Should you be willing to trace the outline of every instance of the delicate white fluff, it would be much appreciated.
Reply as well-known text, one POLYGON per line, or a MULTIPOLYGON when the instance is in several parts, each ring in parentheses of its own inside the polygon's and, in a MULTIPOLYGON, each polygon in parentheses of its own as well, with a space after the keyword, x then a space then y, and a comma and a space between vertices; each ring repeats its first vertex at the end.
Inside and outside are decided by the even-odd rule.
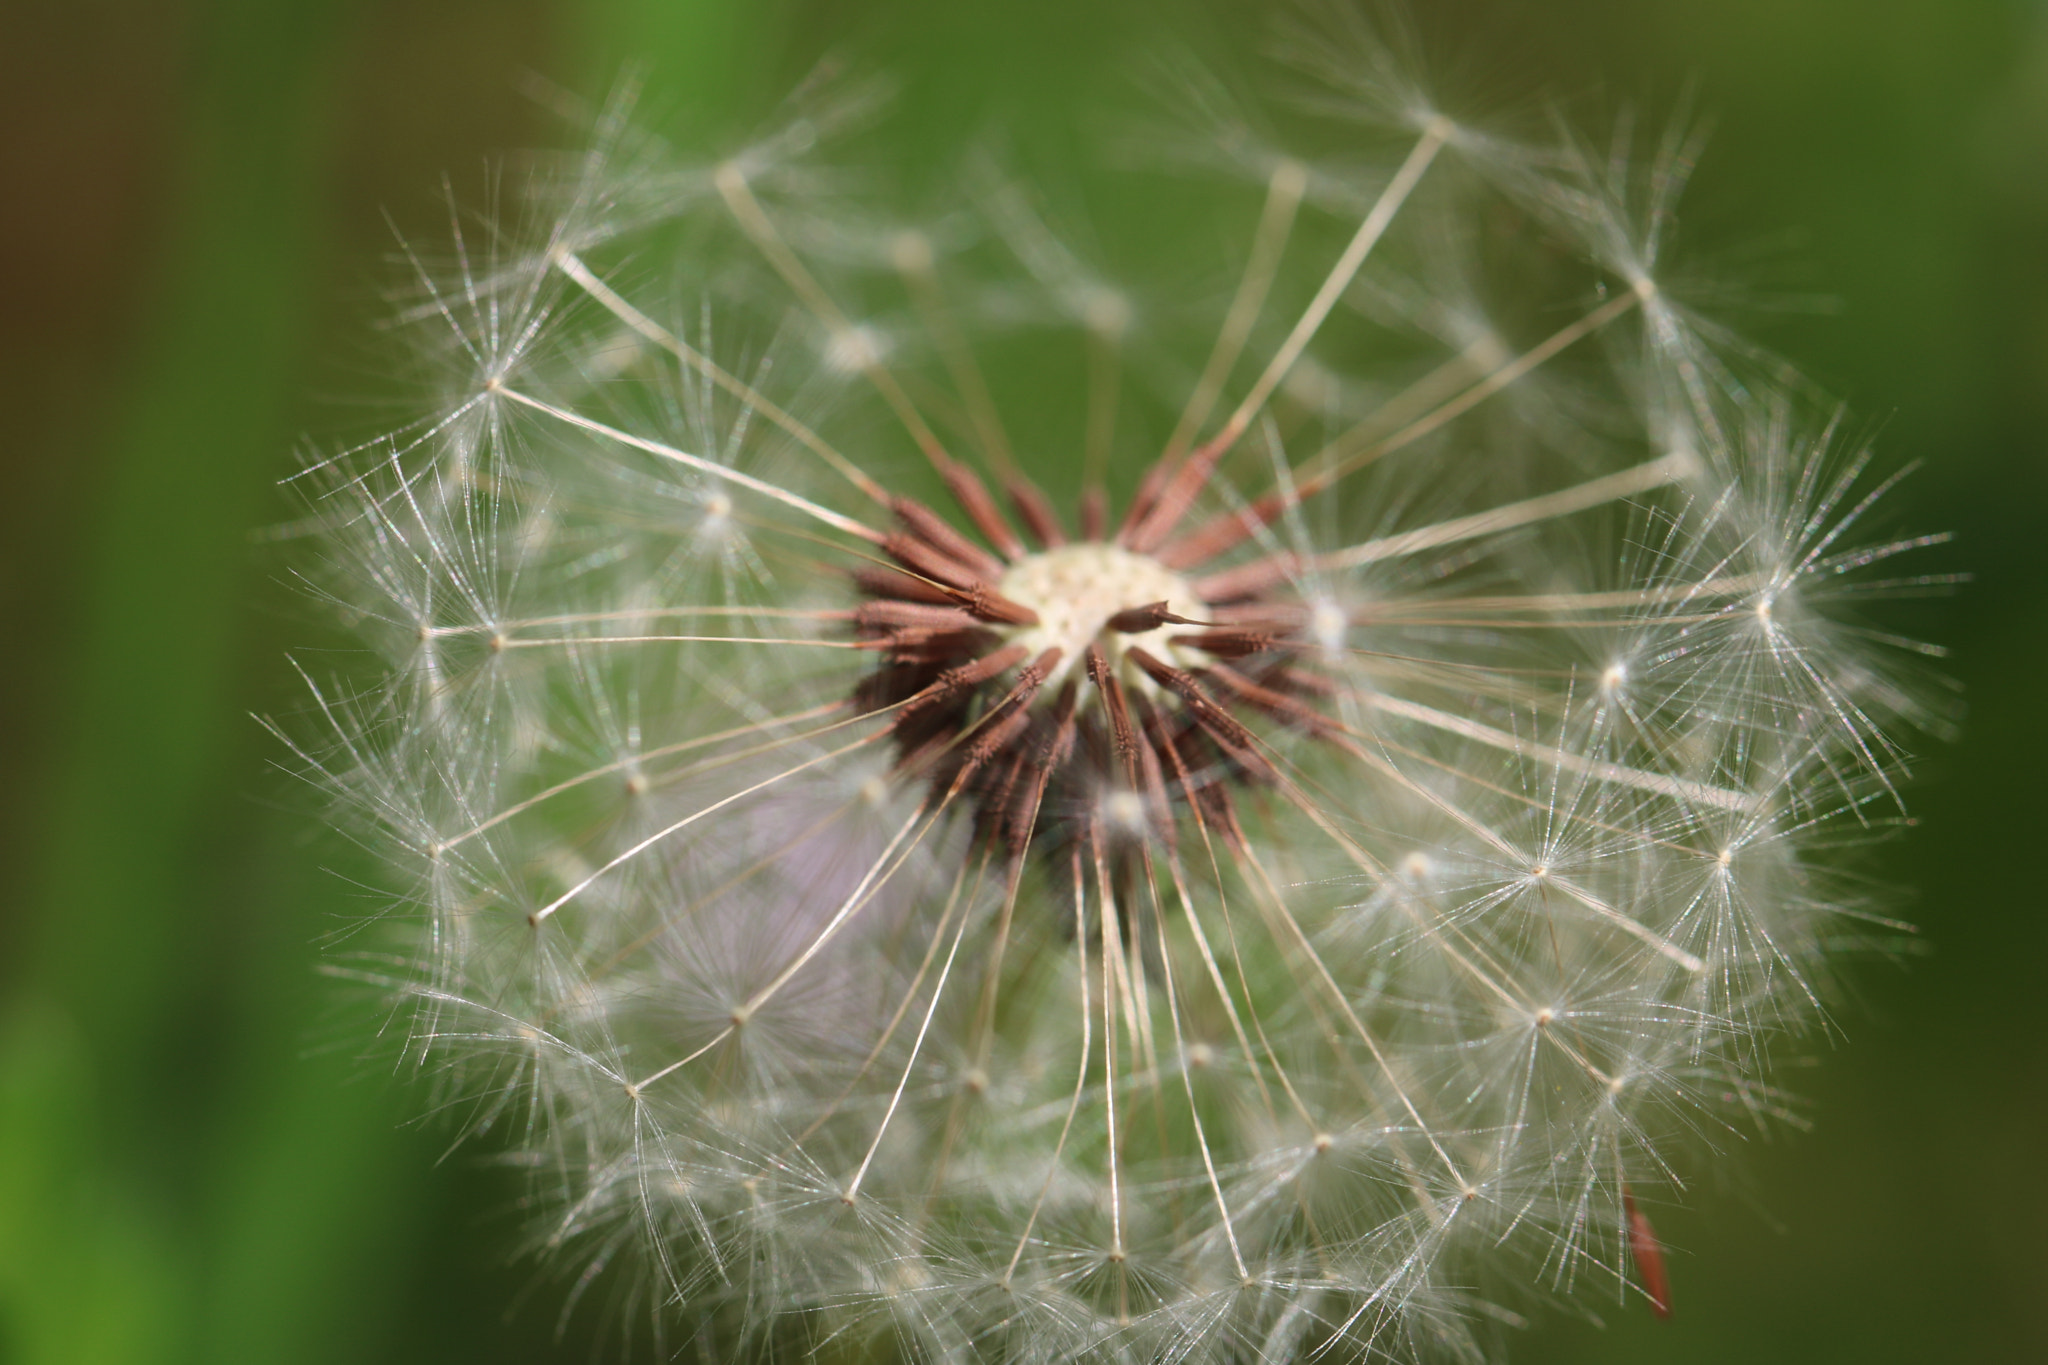
POLYGON ((404 882, 399 967, 367 969, 405 1004, 415 1055, 478 1129, 531 1155, 550 1202, 541 1240, 567 1257, 638 1256, 656 1319, 729 1359, 826 1342, 924 1360, 1485 1359, 1497 1325, 1545 1294, 1645 1283, 1623 1196, 1653 1204, 1720 1130, 1786 1117, 1768 1051, 1821 1016, 1827 946, 1867 911, 1841 847, 1894 810, 1910 735, 1942 728, 1950 708, 1913 646, 1852 617, 1862 599, 1945 581, 1893 562, 1937 539, 1869 533, 1885 484, 1797 392, 1760 374, 1657 283, 1686 144, 1636 165, 1465 127, 1357 33, 1312 45, 1352 145, 1329 165, 1271 149, 1194 75, 1185 84, 1229 173, 1194 236, 1238 235, 1236 271, 1200 327, 1138 267, 1128 289, 1066 244, 1026 188, 977 172, 974 207, 908 235, 828 173, 831 140, 872 111, 868 91, 796 109, 740 154, 699 166, 608 115, 591 148, 537 183, 535 232, 464 233, 441 260, 416 254, 406 315, 446 388, 433 412, 382 441, 315 461, 301 480, 326 530, 305 575, 377 652, 373 677, 311 680, 318 725, 287 727, 300 753, 404 882), (1027 623, 915 570, 879 662, 854 575, 890 564, 903 494, 938 507, 1027 623), (1081 356, 1062 416, 1085 485, 1047 477, 1069 544, 1045 548, 1001 492, 1037 465, 1012 434, 1033 344, 1081 356), (951 774, 1014 711, 1049 736, 1099 644, 1131 702, 1129 737, 1090 701, 1099 756, 1011 741, 1012 783, 951 774), (915 628, 1022 650, 933 743, 906 738, 954 692, 876 693, 878 669, 912 667, 915 628), (1215 464, 1156 536, 1126 509, 1212 455, 1215 464), (945 499, 954 461, 989 484, 1014 546, 945 499), (1163 600, 1171 614, 1119 633, 1108 617, 1163 600), (1109 489, 1100 544, 1077 512, 1109 489), (993 830, 998 792, 1025 832, 993 830), (1050 772, 1037 806, 1013 793, 1050 772))

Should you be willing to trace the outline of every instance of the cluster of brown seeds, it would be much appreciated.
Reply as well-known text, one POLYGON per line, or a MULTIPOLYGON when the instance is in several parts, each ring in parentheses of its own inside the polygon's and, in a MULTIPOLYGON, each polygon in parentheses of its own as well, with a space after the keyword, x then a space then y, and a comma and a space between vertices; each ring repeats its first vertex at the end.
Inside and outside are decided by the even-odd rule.
POLYGON ((1225 572, 1189 578, 1280 510, 1255 507, 1175 536, 1222 449, 1219 440, 1179 460, 1165 456, 1150 469, 1120 527, 1109 533, 1100 497, 1083 500, 1079 540, 1070 540, 1044 496, 1019 473, 1005 475, 1006 493, 1026 531, 1020 537, 976 474, 951 461, 942 470, 960 509, 987 544, 971 539, 923 504, 899 496, 890 503, 896 528, 878 547, 890 562, 858 567, 853 576, 867 602, 853 614, 856 633, 883 661, 861 684, 855 701, 866 710, 894 709, 891 726, 902 772, 929 783, 933 797, 971 801, 982 832, 1015 862, 1093 841, 1111 850, 1130 850, 1154 838, 1170 841, 1184 807, 1228 842, 1237 829, 1231 785, 1271 786, 1278 774, 1239 715, 1250 711, 1312 733, 1330 724, 1313 703, 1331 684, 1307 665, 1301 606, 1277 596, 1289 579, 1284 555, 1225 572))

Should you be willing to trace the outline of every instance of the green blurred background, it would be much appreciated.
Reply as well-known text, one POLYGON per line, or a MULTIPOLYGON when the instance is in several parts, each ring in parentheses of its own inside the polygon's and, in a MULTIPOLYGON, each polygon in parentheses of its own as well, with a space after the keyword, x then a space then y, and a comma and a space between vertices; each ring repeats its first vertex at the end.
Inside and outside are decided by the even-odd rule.
MULTIPOLYGON (((291 515, 276 487, 297 438, 381 420, 373 318, 389 228, 434 235, 440 174, 475 195, 488 153, 563 139, 523 90, 527 72, 598 94, 628 60, 646 64, 656 104, 704 127, 744 127, 829 49, 901 76, 905 110, 878 146, 915 167, 997 106, 1044 146, 1079 136, 1082 114, 1164 33, 1214 56, 1252 45, 1263 21, 1255 3, 770 0, 7 0, 0 4, 0 929, 0 1362, 517 1362, 619 1357, 607 1283, 557 1331, 565 1284, 510 1257, 524 1223, 518 1178, 407 1119, 420 1098, 360 1055, 367 1026, 315 971, 320 941, 370 906, 249 715, 295 705, 285 648, 332 643, 317 611, 275 584, 283 562, 251 533, 291 515)), ((1677 1318, 1606 1305, 1606 1329, 1557 1318, 1514 1338, 1520 1361, 2048 1361, 2048 359, 2048 7, 1997 0, 1435 0, 1426 22, 1507 84, 1670 112, 1692 87, 1717 129, 1685 210, 1687 238, 1744 276, 1840 305, 1735 319, 1854 404, 1888 462, 1925 461, 1901 496, 1912 528, 1953 528, 1976 584, 1907 622, 1950 647, 1973 708, 1966 739, 1929 755, 1912 799, 1922 828, 1877 854, 1884 879, 1911 887, 1928 954, 1861 968, 1821 1064, 1784 1077, 1812 1100, 1815 1133, 1740 1150, 1658 1225, 1672 1248, 1677 1318)))

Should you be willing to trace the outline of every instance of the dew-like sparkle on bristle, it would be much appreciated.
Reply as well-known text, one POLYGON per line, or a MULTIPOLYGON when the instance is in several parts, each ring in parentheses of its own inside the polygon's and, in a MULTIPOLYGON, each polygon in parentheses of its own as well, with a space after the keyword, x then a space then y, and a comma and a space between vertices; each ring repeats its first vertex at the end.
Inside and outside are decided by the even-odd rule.
POLYGON ((1172 614, 1194 618, 1205 609, 1187 579, 1150 558, 1105 542, 1087 542, 1049 549, 1021 559, 1000 578, 997 589, 1009 599, 1034 611, 1039 619, 1036 625, 1012 627, 1002 633, 1005 644, 1023 644, 1028 658, 1055 647, 1062 651, 1061 660, 1047 681, 1051 691, 1082 662, 1091 643, 1099 647, 1123 684, 1149 698, 1159 695, 1158 683, 1126 660, 1133 646, 1183 668, 1199 664, 1199 653, 1171 641, 1187 627, 1171 623, 1128 634, 1109 628, 1108 622, 1116 613, 1164 601, 1172 614))

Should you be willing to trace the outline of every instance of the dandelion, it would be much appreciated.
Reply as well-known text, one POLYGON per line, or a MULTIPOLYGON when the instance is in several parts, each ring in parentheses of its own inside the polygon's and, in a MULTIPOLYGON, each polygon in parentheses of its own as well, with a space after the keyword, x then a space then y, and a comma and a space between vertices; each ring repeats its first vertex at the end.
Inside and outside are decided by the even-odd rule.
POLYGON ((1862 599, 1940 588, 1891 564, 1938 539, 1867 532, 1888 488, 1800 387, 1691 312, 1661 263, 1690 144, 1677 138, 1643 161, 1487 132, 1441 109, 1354 32, 1311 47, 1341 138, 1329 157, 1292 156, 1189 75, 1214 224, 1245 239, 1209 317, 1111 281, 1024 187, 975 162, 971 202, 910 230, 875 213, 828 166, 878 104, 871 90, 809 90, 753 142, 696 162, 605 113, 585 155, 535 171, 532 232, 454 222, 448 260, 410 253, 406 322, 442 395, 429 417, 373 443, 315 459, 301 479, 326 530, 307 581, 349 615, 383 664, 368 681, 309 679, 323 731, 298 749, 405 881, 398 953, 352 968, 394 993, 416 1059, 465 1128, 523 1152, 551 1198, 539 1242, 587 1272, 627 1263, 657 1325, 724 1359, 803 1346, 939 1360, 1478 1359, 1529 1304, 1574 1291, 1672 1301, 1651 1214, 1716 1135, 1793 1118, 1769 1077, 1770 1048, 1823 1019, 1825 949, 1871 913, 1839 851, 1893 816, 1911 734, 1940 729, 1949 710, 1916 645, 1861 621, 1862 599), (1012 433, 1033 347, 1077 356, 1075 386, 1012 433))

